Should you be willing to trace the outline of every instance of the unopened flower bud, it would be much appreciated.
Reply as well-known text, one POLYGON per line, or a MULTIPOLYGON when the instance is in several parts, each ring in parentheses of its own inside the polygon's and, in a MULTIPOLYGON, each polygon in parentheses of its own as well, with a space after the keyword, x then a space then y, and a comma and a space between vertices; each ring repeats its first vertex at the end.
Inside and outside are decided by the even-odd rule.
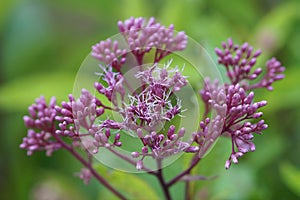
POLYGON ((139 152, 132 152, 131 155, 133 158, 138 158, 140 156, 139 152))
POLYGON ((141 170, 143 167, 143 161, 142 160, 138 160, 136 164, 136 168, 137 170, 141 170))

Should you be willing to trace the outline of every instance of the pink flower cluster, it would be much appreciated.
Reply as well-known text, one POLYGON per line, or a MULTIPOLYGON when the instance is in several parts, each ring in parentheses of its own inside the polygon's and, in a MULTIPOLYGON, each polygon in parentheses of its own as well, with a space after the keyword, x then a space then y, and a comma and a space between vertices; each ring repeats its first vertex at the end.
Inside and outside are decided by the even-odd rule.
POLYGON ((183 69, 176 65, 172 66, 172 59, 161 67, 159 62, 165 57, 174 52, 184 50, 187 45, 187 36, 182 32, 175 33, 173 25, 166 27, 156 22, 154 18, 147 20, 143 18, 131 18, 122 22, 118 22, 119 29, 129 48, 120 47, 119 42, 109 40, 101 41, 92 47, 92 57, 100 61, 100 81, 94 83, 95 95, 83 89, 79 98, 69 95, 69 101, 57 105, 53 97, 48 106, 44 97, 38 98, 34 104, 29 107, 29 115, 24 117, 25 125, 29 130, 20 147, 26 150, 29 156, 36 151, 45 151, 49 157, 54 151, 62 148, 66 149, 86 167, 78 175, 87 184, 93 176, 121 199, 126 199, 121 193, 112 186, 99 174, 95 170, 92 165, 93 155, 104 149, 124 160, 138 170, 143 170, 157 177, 161 184, 166 188, 165 192, 175 183, 183 178, 190 178, 190 172, 200 161, 217 139, 222 136, 229 137, 231 141, 231 153, 225 164, 226 170, 234 163, 238 163, 238 158, 251 151, 256 150, 253 142, 254 134, 260 134, 268 127, 262 117, 263 113, 258 110, 267 105, 267 101, 255 101, 253 89, 262 88, 273 89, 273 83, 284 78, 283 73, 285 69, 280 62, 273 58, 267 62, 265 70, 255 67, 257 59, 261 53, 260 49, 254 52, 252 48, 247 42, 240 46, 233 43, 232 39, 222 43, 222 49, 215 48, 219 64, 225 67, 229 79, 228 83, 221 84, 219 79, 212 81, 206 76, 200 94, 205 110, 199 124, 199 128, 190 134, 186 132, 186 127, 179 127, 176 121, 185 109, 176 95, 188 85, 187 77, 183 75, 183 69), (162 160, 180 153, 190 153, 194 154, 187 169, 177 175, 168 183, 163 179, 161 165, 162 160), (126 71, 122 66, 129 60, 128 56, 136 60, 139 69, 132 78, 141 85, 136 89, 125 75, 126 71), (123 155, 118 149, 128 145, 123 137, 125 132, 132 133, 138 136, 137 145, 132 147, 131 156, 123 155), (154 159, 157 163, 159 169, 149 169, 144 162, 145 157, 154 159), (145 53, 154 56, 151 64, 144 70, 143 61, 145 53), (80 152, 79 147, 84 147, 84 153, 80 152))
POLYGON ((148 52, 153 48, 157 49, 156 50, 154 61, 155 64, 157 62, 172 52, 184 50, 187 44, 187 37, 184 32, 179 32, 175 36, 174 29, 174 25, 171 25, 167 28, 159 23, 157 23, 153 17, 147 21, 143 18, 133 18, 133 17, 123 22, 119 20, 118 25, 121 34, 122 33, 126 40, 132 53, 137 56, 142 58, 144 54, 148 52))
POLYGON ((248 89, 261 88, 266 88, 269 90, 273 90, 272 84, 276 81, 285 78, 283 73, 285 69, 281 64, 281 63, 274 58, 270 59, 266 64, 267 68, 266 72, 259 82, 253 85, 249 85, 249 82, 245 82, 248 80, 254 80, 258 78, 263 72, 263 68, 258 68, 254 69, 257 59, 262 52, 259 50, 253 52, 253 47, 246 43, 241 46, 234 44, 231 38, 229 38, 227 43, 223 42, 222 44, 223 50, 215 47, 215 51, 218 56, 218 62, 226 67, 227 74, 232 84, 240 83, 244 87, 248 89))

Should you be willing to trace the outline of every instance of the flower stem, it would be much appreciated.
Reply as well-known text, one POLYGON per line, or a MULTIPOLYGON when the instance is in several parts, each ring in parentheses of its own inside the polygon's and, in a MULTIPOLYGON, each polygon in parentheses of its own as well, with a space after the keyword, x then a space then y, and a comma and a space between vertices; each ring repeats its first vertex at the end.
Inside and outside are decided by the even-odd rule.
MULTIPOLYGON (((107 149, 120 158, 126 161, 134 166, 136 166, 136 161, 135 161, 128 157, 122 154, 110 147, 108 148, 107 149)), ((153 170, 146 168, 148 167, 143 166, 142 169, 143 170, 149 174, 155 174, 155 172, 153 172, 153 170)))
POLYGON ((185 184, 185 200, 190 200, 190 194, 189 190, 190 186, 190 181, 186 181, 185 184))
POLYGON ((176 176, 171 180, 167 183, 167 187, 170 187, 178 181, 184 176, 190 173, 192 169, 196 166, 201 159, 198 154, 195 154, 191 161, 191 163, 189 167, 185 170, 176 176))
POLYGON ((160 159, 157 160, 158 170, 156 174, 155 174, 158 179, 164 193, 165 197, 166 200, 172 200, 169 190, 169 187, 166 182, 163 176, 162 169, 162 160, 160 159))
POLYGON ((127 200, 127 198, 114 188, 108 181, 98 174, 98 172, 93 168, 91 164, 87 161, 77 152, 70 146, 67 144, 59 137, 55 134, 52 134, 55 139, 62 145, 62 147, 68 151, 78 160, 86 167, 87 167, 96 179, 109 190, 120 199, 123 200, 127 200))
POLYGON ((208 114, 210 111, 210 107, 208 103, 205 103, 205 109, 202 119, 204 122, 206 118, 207 118, 208 114))

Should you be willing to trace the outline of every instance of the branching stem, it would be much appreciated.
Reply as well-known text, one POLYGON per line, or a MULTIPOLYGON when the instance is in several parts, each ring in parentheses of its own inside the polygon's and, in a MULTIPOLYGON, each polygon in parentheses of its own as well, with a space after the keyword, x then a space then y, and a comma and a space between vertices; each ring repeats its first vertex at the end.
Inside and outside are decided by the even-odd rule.
POLYGON ((55 139, 62 145, 62 147, 68 151, 78 160, 86 167, 87 167, 95 178, 104 186, 120 199, 123 200, 127 200, 127 198, 123 195, 110 184, 105 178, 98 174, 98 172, 92 167, 91 163, 87 161, 77 152, 70 146, 63 141, 60 137, 55 134, 52 134, 55 139))

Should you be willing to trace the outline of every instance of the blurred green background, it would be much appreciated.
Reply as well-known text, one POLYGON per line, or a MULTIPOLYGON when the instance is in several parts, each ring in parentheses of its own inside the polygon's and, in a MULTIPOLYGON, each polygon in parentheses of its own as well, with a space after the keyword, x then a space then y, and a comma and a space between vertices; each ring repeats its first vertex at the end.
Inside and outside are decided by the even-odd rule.
MULTIPOLYGON (((54 154, 51 158, 45 157, 43 153, 36 153, 30 157, 26 157, 26 152, 17 148, 26 132, 23 125, 22 116, 27 113, 27 108, 41 93, 49 99, 54 94, 60 102, 71 92, 76 73, 81 63, 90 51, 90 46, 118 32, 116 22, 134 16, 154 17, 165 26, 174 23, 176 30, 184 30, 188 35, 201 43, 212 53, 215 46, 220 46, 220 42, 232 37, 236 43, 248 42, 257 48, 261 48, 264 53, 259 63, 263 65, 267 58, 275 55, 286 67, 286 79, 275 84, 275 91, 269 92, 263 90, 257 91, 257 99, 266 99, 270 104, 263 110, 270 128, 264 132, 263 136, 257 136, 255 142, 258 150, 243 157, 238 165, 227 171, 223 168, 225 159, 217 153, 228 147, 226 141, 214 149, 209 157, 200 167, 199 171, 212 175, 217 173, 217 179, 198 184, 201 189, 194 191, 198 198, 207 199, 300 199, 300 193, 300 81, 300 55, 299 51, 300 39, 300 2, 296 0, 250 0, 246 1, 234 0, 168 0, 164 1, 158 0, 118 0, 79 1, 69 0, 1 0, 0 5, 0 149, 0 200, 46 199, 47 195, 53 197, 47 199, 105 199, 104 190, 94 180, 87 187, 74 174, 82 168, 72 157, 63 151, 54 154)), ((132 176, 125 183, 136 189, 142 183, 132 176)), ((154 180, 147 179, 149 191, 155 192, 158 187, 154 180)), ((181 190, 171 190, 176 199, 182 199, 181 190)), ((122 175, 114 176, 113 183, 118 185, 117 181, 122 175)), ((145 196, 145 199, 151 199, 155 196, 145 196)), ((148 194, 140 188, 139 193, 148 194)), ((158 191, 158 197, 162 192, 158 191)))

